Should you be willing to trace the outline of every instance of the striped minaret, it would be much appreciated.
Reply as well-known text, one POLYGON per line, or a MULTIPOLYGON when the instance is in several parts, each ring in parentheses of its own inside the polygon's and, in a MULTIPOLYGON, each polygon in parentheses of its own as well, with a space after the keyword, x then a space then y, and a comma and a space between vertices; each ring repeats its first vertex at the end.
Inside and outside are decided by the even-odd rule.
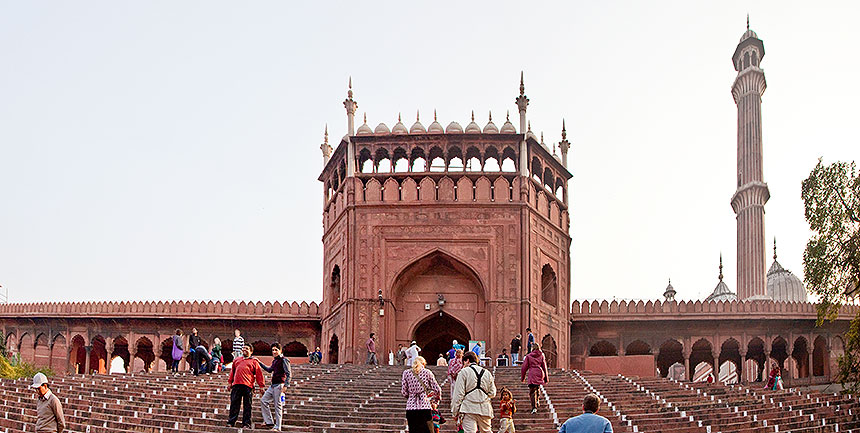
POLYGON ((737 216, 737 291, 740 300, 767 300, 766 283, 764 207, 770 196, 767 184, 763 181, 761 109, 761 98, 766 88, 765 74, 760 67, 760 62, 764 55, 763 43, 750 28, 747 19, 747 30, 743 35, 733 55, 733 64, 738 73, 731 90, 738 110, 737 143, 737 189, 731 200, 732 207, 737 216))

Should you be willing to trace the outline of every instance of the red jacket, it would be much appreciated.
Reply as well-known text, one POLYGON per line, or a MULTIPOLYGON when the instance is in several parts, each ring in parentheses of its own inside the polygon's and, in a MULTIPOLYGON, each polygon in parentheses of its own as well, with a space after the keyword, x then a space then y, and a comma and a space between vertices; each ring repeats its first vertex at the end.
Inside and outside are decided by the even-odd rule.
POLYGON ((540 385, 544 384, 548 374, 545 359, 543 353, 537 350, 535 350, 525 356, 521 369, 521 380, 528 378, 528 384, 533 385, 540 385))
POLYGON ((233 361, 233 365, 229 377, 229 385, 245 385, 253 389, 255 378, 259 388, 265 388, 262 370, 257 359, 253 358, 246 359, 241 357, 233 361))

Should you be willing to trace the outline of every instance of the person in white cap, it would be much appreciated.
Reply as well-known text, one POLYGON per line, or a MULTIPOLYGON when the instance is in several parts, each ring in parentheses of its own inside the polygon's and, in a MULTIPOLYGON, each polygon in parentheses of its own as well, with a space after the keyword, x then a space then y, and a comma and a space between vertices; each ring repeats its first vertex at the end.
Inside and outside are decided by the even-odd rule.
POLYGON ((35 426, 35 432, 41 432, 62 433, 66 427, 61 403, 57 397, 49 390, 47 377, 42 373, 37 373, 33 378, 33 383, 30 387, 36 390, 37 396, 37 418, 35 426))
POLYGON ((411 367, 413 365, 414 361, 419 355, 421 348, 417 345, 416 341, 412 341, 410 347, 406 349, 405 353, 407 357, 407 366, 411 367))

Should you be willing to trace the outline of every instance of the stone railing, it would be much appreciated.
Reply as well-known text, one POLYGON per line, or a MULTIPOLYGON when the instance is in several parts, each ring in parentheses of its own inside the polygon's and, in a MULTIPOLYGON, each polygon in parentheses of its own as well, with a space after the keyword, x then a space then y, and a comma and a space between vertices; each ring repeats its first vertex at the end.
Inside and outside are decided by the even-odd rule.
MULTIPOLYGON (((748 319, 757 317, 775 319, 817 319, 817 305, 812 303, 761 301, 668 301, 613 301, 577 301, 571 304, 571 319, 575 321, 600 320, 616 321, 645 319, 684 320, 704 318, 719 318, 748 319)), ((843 305, 840 310, 839 320, 851 320, 860 310, 860 305, 843 305)))
POLYGON ((123 302, 65 302, 0 304, 0 318, 9 317, 116 318, 174 318, 178 317, 203 319, 212 318, 254 319, 275 320, 320 320, 319 305, 315 302, 288 302, 204 301, 127 301, 123 302))

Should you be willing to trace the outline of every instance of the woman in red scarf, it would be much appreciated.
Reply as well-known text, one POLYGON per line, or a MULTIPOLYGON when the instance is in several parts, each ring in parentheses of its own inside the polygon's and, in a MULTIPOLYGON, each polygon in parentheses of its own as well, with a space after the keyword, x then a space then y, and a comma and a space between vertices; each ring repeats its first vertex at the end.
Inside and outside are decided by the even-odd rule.
POLYGON ((772 368, 768 376, 768 380, 765 388, 768 389, 773 389, 777 376, 779 376, 780 372, 779 368, 776 364, 772 364, 772 368))

